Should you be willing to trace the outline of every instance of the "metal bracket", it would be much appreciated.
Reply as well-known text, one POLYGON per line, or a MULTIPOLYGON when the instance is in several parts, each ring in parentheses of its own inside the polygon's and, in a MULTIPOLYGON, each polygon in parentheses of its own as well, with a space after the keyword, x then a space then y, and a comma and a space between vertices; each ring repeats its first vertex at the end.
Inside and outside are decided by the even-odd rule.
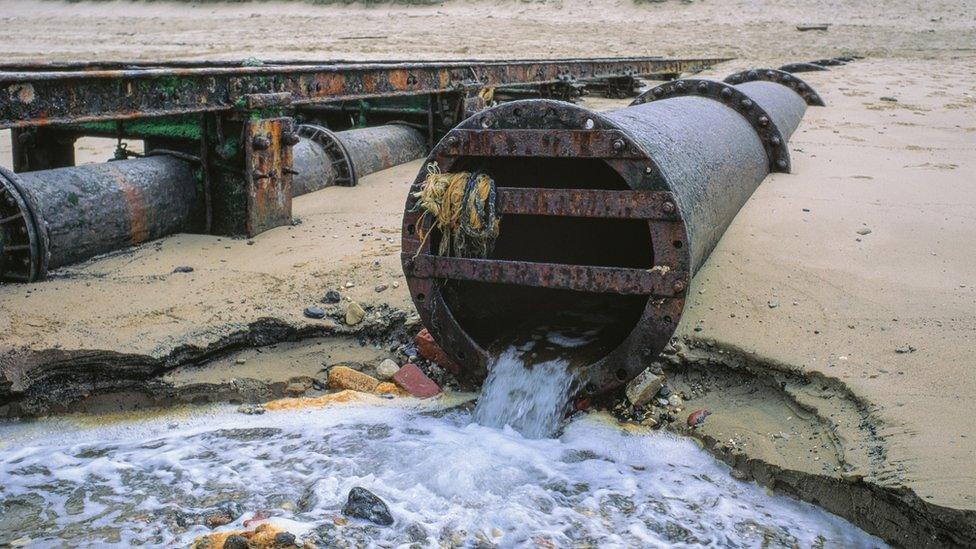
POLYGON ((9 280, 23 282, 35 281, 46 277, 48 259, 47 254, 47 235, 45 227, 39 222, 40 217, 36 214, 33 203, 21 185, 16 174, 0 166, 0 280, 9 280))
POLYGON ((348 151, 335 133, 322 126, 307 124, 298 126, 298 135, 319 144, 329 157, 336 174, 335 185, 351 187, 359 183, 355 168, 348 151))
MULTIPOLYGON (((765 81, 774 82, 790 88, 803 98, 806 103, 811 106, 825 106, 824 102, 817 92, 813 88, 796 76, 787 72, 775 69, 754 69, 733 74, 724 79, 724 82, 731 84, 739 84, 752 81, 765 81)), ((820 64, 818 61, 814 64, 820 64)))
POLYGON ((798 62, 796 63, 791 63, 781 66, 778 70, 790 73, 825 71, 830 70, 824 66, 815 63, 807 62, 798 62))
POLYGON ((750 123, 762 143, 767 155, 770 172, 790 173, 791 167, 790 157, 787 143, 767 112, 740 90, 734 86, 721 82, 703 79, 684 79, 662 84, 649 90, 635 99, 632 105, 636 105, 677 96, 691 95, 708 98, 722 103, 736 111, 750 123))
POLYGON ((250 237, 269 229, 291 223, 292 194, 291 189, 292 176, 294 172, 292 161, 292 146, 298 142, 298 136, 294 132, 294 119, 282 117, 247 121, 244 126, 245 150, 245 172, 247 188, 246 232, 250 237))
POLYGON ((505 129, 495 130, 489 129, 494 123, 490 115, 486 115, 480 122, 484 130, 456 129, 448 133, 434 151, 438 154, 449 156, 532 156, 619 159, 624 158, 640 158, 644 156, 623 132, 616 130, 577 130, 555 129, 537 130, 505 129))

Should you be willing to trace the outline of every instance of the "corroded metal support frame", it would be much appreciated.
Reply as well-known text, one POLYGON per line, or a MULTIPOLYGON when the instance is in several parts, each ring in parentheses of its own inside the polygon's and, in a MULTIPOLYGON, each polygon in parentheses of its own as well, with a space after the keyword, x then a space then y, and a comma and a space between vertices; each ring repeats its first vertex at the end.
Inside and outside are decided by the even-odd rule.
POLYGON ((292 104, 297 106, 352 99, 432 94, 509 85, 542 85, 627 75, 648 75, 697 71, 727 59, 715 58, 674 59, 651 57, 510 61, 450 61, 418 63, 363 63, 262 65, 237 67, 222 65, 211 66, 114 68, 85 70, 74 67, 57 70, 23 70, 0 73, 0 128, 107 120, 115 120, 203 112, 228 111, 245 107, 246 96, 288 94, 292 104))
POLYGON ((725 78, 724 82, 731 84, 738 84, 755 81, 763 81, 774 82, 790 88, 800 95, 809 106, 825 106, 824 101, 815 90, 800 78, 790 73, 781 70, 773 69, 753 69, 733 74, 725 78))

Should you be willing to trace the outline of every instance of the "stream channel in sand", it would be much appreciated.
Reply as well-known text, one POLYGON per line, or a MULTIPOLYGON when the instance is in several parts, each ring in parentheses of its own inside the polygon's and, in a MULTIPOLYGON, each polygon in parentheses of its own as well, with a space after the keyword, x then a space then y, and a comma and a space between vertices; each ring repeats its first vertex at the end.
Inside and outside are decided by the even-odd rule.
POLYGON ((257 416, 243 415, 226 405, 192 408, 117 418, 76 416, 0 423, 0 546, 17 540, 35 547, 186 546, 211 531, 204 517, 223 513, 234 520, 217 530, 256 526, 255 515, 320 547, 645 547, 712 545, 726 547, 881 547, 885 544, 814 506, 771 494, 757 485, 731 479, 728 468, 714 460, 690 440, 655 431, 621 428, 605 413, 578 414, 558 431, 573 380, 566 366, 593 333, 550 333, 501 352, 474 413, 469 402, 448 394, 432 401, 403 399, 272 412, 257 416), (351 487, 366 487, 387 502, 396 522, 387 527, 341 516, 341 510, 351 487), (565 351, 554 359, 542 351, 555 346, 565 351), (523 367, 522 358, 535 362, 531 368, 523 367))

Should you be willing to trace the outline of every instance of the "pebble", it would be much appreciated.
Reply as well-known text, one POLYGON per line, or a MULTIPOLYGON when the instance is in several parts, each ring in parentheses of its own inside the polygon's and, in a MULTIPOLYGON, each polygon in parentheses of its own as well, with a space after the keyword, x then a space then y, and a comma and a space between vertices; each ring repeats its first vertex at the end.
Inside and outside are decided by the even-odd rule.
POLYGON ((380 384, 379 380, 368 375, 357 371, 345 366, 333 366, 328 373, 328 381, 330 389, 348 389, 361 392, 373 392, 380 384))
POLYGON ((190 266, 179 266, 175 268, 174 268, 172 272, 173 273, 190 273, 194 271, 194 268, 190 266))
POLYGON ((329 290, 322 299, 321 302, 327 304, 333 304, 341 302, 341 295, 338 291, 334 290, 329 290))
POLYGON ((350 490, 347 501, 342 510, 345 515, 366 520, 381 525, 388 526, 393 524, 394 520, 386 503, 373 493, 366 489, 361 487, 355 487, 350 490))
POLYGON ((245 404, 238 407, 237 411, 244 414, 249 415, 260 415, 265 413, 266 411, 264 407, 260 405, 245 404))
POLYGON ((346 282, 344 287, 348 289, 354 287, 354 283, 352 282, 346 282))
POLYGON ((392 379, 395 374, 399 371, 400 367, 396 362, 391 359, 384 359, 379 365, 376 370, 377 376, 381 379, 387 380, 392 379))
POLYGON ((241 535, 230 535, 225 541, 223 545, 223 549, 248 549, 248 539, 241 535))
POLYGON ((246 363, 246 359, 242 358, 239 358, 235 360, 235 364, 240 365, 242 365, 246 363))
POLYGON ((881 101, 892 102, 898 102, 898 99, 895 98, 890 96, 883 96, 879 98, 881 101))
POLYGON ((687 425, 693 428, 703 424, 707 416, 711 415, 710 411, 706 409, 699 409, 690 413, 687 419, 687 425))
POLYGON ((345 319, 346 324, 352 326, 357 325, 363 321, 366 314, 364 309, 357 303, 353 301, 349 303, 346 310, 345 319))
POLYGON ((776 300, 769 300, 768 303, 768 307, 771 309, 775 308, 779 306, 779 302, 776 300))
POLYGON ((868 228, 863 228, 858 230, 857 229, 857 234, 864 236, 872 233, 872 230, 868 228))
POLYGON ((917 350, 914 346, 910 345, 906 345, 906 346, 899 347, 895 349, 895 352, 899 354, 903 354, 912 353, 916 351, 917 350))
POLYGON ((274 540, 275 545, 279 547, 285 547, 292 546, 296 545, 296 536, 289 532, 280 532, 275 535, 274 540))
POLYGON ((375 285, 374 291, 378 293, 380 293, 388 289, 388 285, 386 284, 380 284, 376 286, 375 285))
POLYGON ((664 378, 656 374, 650 369, 646 369, 627 384, 625 392, 628 400, 632 404, 636 406, 640 406, 646 403, 656 394, 661 390, 664 383, 664 378))
POLYGON ((315 306, 309 306, 304 309, 303 313, 305 317, 313 319, 320 319, 324 318, 326 313, 322 308, 315 306))

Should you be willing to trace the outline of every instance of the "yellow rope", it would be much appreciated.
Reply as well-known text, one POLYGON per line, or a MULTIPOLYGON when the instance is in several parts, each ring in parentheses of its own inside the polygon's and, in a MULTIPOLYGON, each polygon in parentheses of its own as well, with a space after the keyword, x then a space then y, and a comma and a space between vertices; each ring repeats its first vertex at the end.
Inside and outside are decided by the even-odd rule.
POLYGON ((499 220, 495 214, 495 184, 488 175, 481 173, 458 172, 454 173, 442 173, 435 162, 427 166, 427 176, 421 190, 415 193, 418 208, 423 208, 424 212, 417 226, 422 241, 421 249, 430 233, 423 230, 425 218, 429 215, 433 217, 433 224, 441 233, 438 254, 444 256, 452 254, 457 257, 487 257, 499 232, 499 220))

